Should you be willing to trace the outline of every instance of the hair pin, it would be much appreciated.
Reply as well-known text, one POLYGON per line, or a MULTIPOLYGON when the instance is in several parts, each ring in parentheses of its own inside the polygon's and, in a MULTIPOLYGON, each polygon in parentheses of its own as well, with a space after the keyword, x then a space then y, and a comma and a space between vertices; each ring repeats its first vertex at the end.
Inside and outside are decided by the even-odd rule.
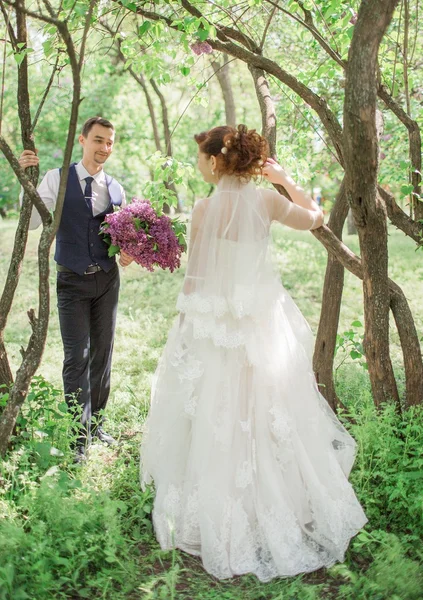
POLYGON ((223 154, 227 154, 228 150, 228 149, 225 145, 223 148, 222 146, 221 153, 223 154))

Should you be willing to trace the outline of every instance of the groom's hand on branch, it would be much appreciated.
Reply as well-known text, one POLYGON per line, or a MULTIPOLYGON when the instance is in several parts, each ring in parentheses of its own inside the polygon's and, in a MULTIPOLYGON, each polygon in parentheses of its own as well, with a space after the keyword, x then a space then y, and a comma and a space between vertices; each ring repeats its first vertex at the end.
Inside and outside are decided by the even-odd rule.
POLYGON ((39 158, 36 154, 37 150, 36 152, 34 152, 30 150, 24 150, 21 155, 18 161, 21 168, 25 169, 29 167, 36 166, 39 164, 39 158))
POLYGON ((132 263, 134 259, 123 251, 121 251, 119 260, 119 264, 123 267, 125 267, 132 263))

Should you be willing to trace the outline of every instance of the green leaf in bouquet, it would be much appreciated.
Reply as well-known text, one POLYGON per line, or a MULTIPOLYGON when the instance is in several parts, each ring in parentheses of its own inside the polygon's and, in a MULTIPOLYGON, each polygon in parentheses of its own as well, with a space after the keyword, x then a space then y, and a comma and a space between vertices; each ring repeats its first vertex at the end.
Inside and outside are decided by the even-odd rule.
MULTIPOLYGON (((109 247, 112 243, 111 240, 111 236, 108 234, 103 234, 103 240, 109 247)), ((100 234, 101 236, 101 231, 100 234)))
POLYGON ((110 245, 108 249, 108 255, 109 257, 113 257, 114 256, 120 252, 120 250, 119 246, 111 244, 110 245))
POLYGON ((138 232, 141 228, 141 222, 140 218, 136 217, 132 220, 134 221, 134 226, 136 231, 138 232))
POLYGON ((187 249, 187 245, 185 237, 183 233, 181 233, 177 236, 178 238, 178 242, 181 247, 182 247, 184 253, 187 249))

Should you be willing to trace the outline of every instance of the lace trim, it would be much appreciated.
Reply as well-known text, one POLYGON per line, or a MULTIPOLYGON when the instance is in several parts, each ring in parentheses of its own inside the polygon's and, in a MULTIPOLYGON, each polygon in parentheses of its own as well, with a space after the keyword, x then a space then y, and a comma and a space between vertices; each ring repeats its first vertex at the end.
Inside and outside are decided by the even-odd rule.
POLYGON ((182 487, 177 487, 173 484, 168 485, 167 490, 159 490, 160 504, 156 501, 153 516, 156 534, 162 549, 180 548, 194 555, 200 555, 207 571, 218 578, 223 579, 246 573, 253 573, 262 581, 268 581, 275 577, 286 577, 331 566, 338 561, 342 561, 350 540, 367 521, 358 502, 352 503, 350 498, 335 501, 325 492, 316 508, 317 515, 308 523, 302 524, 281 496, 277 506, 263 506, 260 498, 254 500, 249 487, 252 480, 252 468, 247 461, 239 466, 236 476, 237 488, 244 491, 237 497, 221 497, 218 491, 200 494, 197 485, 187 495, 182 487))
POLYGON ((215 317, 220 318, 229 313, 236 319, 240 319, 246 316, 253 315, 256 310, 255 294, 249 289, 242 288, 238 290, 235 297, 228 299, 222 296, 203 296, 196 292, 188 295, 180 293, 178 297, 176 307, 179 312, 188 313, 198 313, 203 315, 211 312, 215 317))
POLYGON ((215 319, 211 316, 207 317, 204 316, 200 317, 194 316, 191 314, 186 314, 185 317, 186 322, 192 324, 193 330, 193 337, 196 339, 211 339, 216 347, 224 347, 229 349, 233 349, 245 345, 246 341, 246 336, 244 332, 240 330, 229 331, 229 329, 225 323, 217 323, 215 319))

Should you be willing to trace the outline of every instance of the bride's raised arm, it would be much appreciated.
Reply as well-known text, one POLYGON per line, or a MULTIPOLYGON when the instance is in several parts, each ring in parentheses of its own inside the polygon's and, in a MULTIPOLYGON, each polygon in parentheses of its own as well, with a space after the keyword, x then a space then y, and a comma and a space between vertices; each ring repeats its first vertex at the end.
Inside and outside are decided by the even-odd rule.
POLYGON ((309 230, 316 229, 323 224, 324 217, 323 213, 317 204, 283 169, 277 162, 272 159, 268 159, 263 169, 263 176, 271 182, 283 185, 291 197, 293 202, 291 202, 285 197, 274 190, 263 190, 264 195, 269 205, 271 218, 280 222, 292 228, 302 230, 309 230))

